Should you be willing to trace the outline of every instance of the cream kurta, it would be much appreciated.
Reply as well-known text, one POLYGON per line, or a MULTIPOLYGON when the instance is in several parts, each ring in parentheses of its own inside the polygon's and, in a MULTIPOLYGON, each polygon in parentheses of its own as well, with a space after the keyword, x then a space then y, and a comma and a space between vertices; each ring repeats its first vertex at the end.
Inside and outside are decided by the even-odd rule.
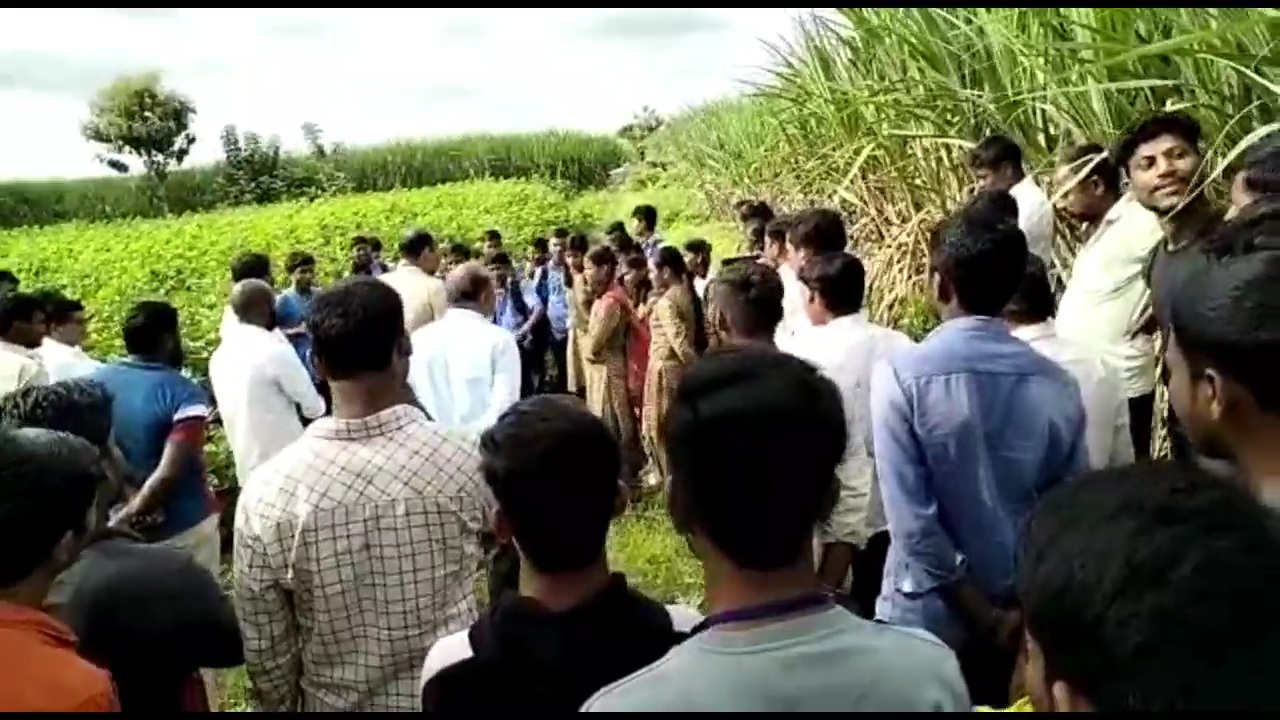
POLYGON ((626 345, 629 326, 632 321, 632 313, 620 290, 615 290, 593 302, 588 325, 581 348, 585 379, 586 403, 590 411, 600 417, 619 440, 623 458, 623 479, 629 483, 634 482, 643 462, 635 416, 627 390, 627 368, 626 345))
POLYGON ((641 418, 641 435, 643 444, 656 475, 655 480, 665 480, 667 475, 664 437, 661 432, 663 422, 681 374, 686 366, 695 360, 696 315, 693 296, 687 285, 679 284, 668 289, 654 302, 649 316, 650 346, 644 385, 644 402, 641 418))

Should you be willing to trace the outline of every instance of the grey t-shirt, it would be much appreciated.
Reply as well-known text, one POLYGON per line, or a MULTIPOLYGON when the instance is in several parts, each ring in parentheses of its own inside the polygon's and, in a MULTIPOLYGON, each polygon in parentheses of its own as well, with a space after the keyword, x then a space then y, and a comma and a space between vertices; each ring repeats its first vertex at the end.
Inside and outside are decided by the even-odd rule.
POLYGON ((972 708, 957 660, 950 649, 929 635, 864 620, 841 608, 829 609, 743 630, 712 628, 692 637, 652 665, 600 691, 583 706, 583 712, 696 712, 759 711, 763 712, 940 711, 970 712, 972 708))

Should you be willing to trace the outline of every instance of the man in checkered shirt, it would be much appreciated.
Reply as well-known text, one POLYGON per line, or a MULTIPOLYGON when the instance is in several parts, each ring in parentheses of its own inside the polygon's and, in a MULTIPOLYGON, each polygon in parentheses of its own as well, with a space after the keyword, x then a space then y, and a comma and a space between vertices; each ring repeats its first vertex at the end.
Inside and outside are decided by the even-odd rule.
POLYGON ((406 381, 409 350, 400 298, 387 284, 358 276, 316 295, 306 324, 312 333, 315 369, 332 387, 333 415, 310 424, 303 437, 258 468, 245 485, 237 509, 235 547, 235 598, 244 639, 246 663, 258 707, 264 711, 411 711, 419 708, 419 671, 423 657, 437 639, 468 627, 476 617, 475 579, 482 560, 478 536, 492 503, 480 475, 474 438, 433 423, 410 402, 406 381))

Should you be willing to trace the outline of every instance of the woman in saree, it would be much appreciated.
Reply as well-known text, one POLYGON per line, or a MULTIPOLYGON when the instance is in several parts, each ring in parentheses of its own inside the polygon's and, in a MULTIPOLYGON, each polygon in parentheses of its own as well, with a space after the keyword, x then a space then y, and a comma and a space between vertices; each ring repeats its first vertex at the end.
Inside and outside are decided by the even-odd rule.
POLYGON ((578 234, 571 237, 566 250, 566 261, 569 271, 565 279, 570 292, 569 302, 570 316, 566 352, 567 378, 566 388, 569 393, 585 398, 586 378, 582 354, 582 346, 587 332, 593 297, 591 286, 584 278, 584 261, 589 248, 589 242, 585 235, 578 234))
POLYGON ((649 273, 654 289, 648 319, 650 342, 644 385, 641 430, 643 445, 650 461, 651 475, 648 483, 656 485, 664 483, 667 477, 663 422, 682 371, 707 347, 702 306, 693 286, 693 278, 680 251, 668 245, 658 249, 649 273))
POLYGON ((602 419, 618 439, 623 458, 623 480, 633 486, 643 463, 636 418, 627 387, 628 359, 626 349, 631 327, 635 320, 635 312, 623 288, 617 281, 619 262, 611 248, 599 245, 588 253, 585 260, 583 279, 590 285, 595 296, 583 342, 582 352, 586 383, 586 403, 590 411, 602 419))

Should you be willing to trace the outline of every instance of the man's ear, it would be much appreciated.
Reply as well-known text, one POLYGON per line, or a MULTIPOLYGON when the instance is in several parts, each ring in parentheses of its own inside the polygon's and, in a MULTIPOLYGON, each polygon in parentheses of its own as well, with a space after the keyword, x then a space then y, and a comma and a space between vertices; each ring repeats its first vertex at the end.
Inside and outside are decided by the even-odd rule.
POLYGON ((509 519, 505 515, 500 508, 496 508, 492 511, 491 520, 491 525, 493 532, 495 538, 499 544, 509 544, 514 542, 514 537, 509 519))

